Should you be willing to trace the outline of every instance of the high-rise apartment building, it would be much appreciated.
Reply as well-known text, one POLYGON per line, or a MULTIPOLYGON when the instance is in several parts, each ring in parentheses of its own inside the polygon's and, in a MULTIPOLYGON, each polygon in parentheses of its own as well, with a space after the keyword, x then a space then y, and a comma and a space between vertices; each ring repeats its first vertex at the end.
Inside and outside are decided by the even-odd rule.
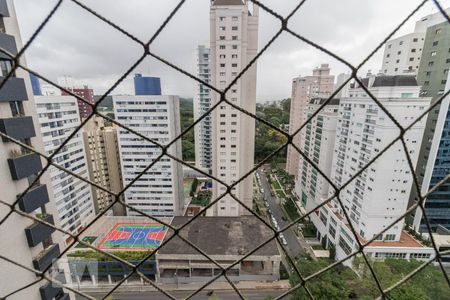
MULTIPOLYGON (((212 162, 212 139, 211 114, 207 114, 194 128, 195 140, 195 157, 196 167, 204 170, 207 172, 211 172, 212 162)), ((211 108, 211 97, 209 88, 198 82, 195 96, 193 102, 194 120, 196 120, 205 114, 211 108)), ((197 49, 196 56, 196 76, 209 84, 211 79, 210 56, 210 50, 201 44, 197 49)))
MULTIPOLYGON (((53 190, 55 207, 58 211, 58 219, 61 227, 65 230, 75 234, 84 228, 86 224, 90 222, 95 215, 94 207, 90 184, 80 179, 75 177, 53 166, 49 168, 53 190)), ((79 116, 77 99, 72 96, 35 96, 37 110, 45 151, 48 155, 53 154, 56 149, 69 137, 74 130, 80 126, 80 116, 79 116)), ((84 178, 89 179, 89 175, 85 152, 85 147, 81 130, 75 134, 63 148, 58 152, 54 158, 57 164, 84 178)), ((70 242, 70 237, 68 237, 66 242, 70 242)))
MULTIPOLYGON (((216 0, 211 3, 210 14, 210 53, 211 81, 214 86, 220 89, 225 89, 239 73, 257 55, 258 33, 258 5, 253 5, 250 11, 247 1, 235 0, 216 0)), ((222 104, 213 111, 212 118, 212 128, 214 128, 212 138, 212 173, 215 177, 228 184, 232 184, 253 168, 254 164, 254 152, 255 124, 254 120, 228 105, 222 104)), ((229 101, 251 113, 255 113, 256 107, 256 61, 232 87, 225 96, 229 101)), ((230 196, 226 195, 208 211, 208 214, 222 216, 236 216, 250 213, 230 196)), ((252 207, 253 188, 252 176, 248 176, 239 183, 232 191, 240 201, 250 208, 252 207)), ((213 200, 226 191, 226 187, 213 180, 213 200)), ((218 93, 212 93, 211 98, 213 104, 220 100, 218 93)))
MULTIPOLYGON (((326 106, 307 124, 305 130, 301 131, 300 149, 306 154, 327 177, 331 177, 331 166, 334 154, 335 139, 339 105, 339 99, 334 99, 330 100, 326 106)), ((316 206, 323 202, 323 200, 328 198, 329 190, 329 182, 310 164, 301 156, 299 160, 298 172, 295 182, 295 191, 306 211, 310 211, 316 206)), ((309 117, 320 108, 327 99, 325 98, 312 98, 305 109, 305 119, 309 117)), ((311 218, 317 217, 312 213, 311 218)))
MULTIPOLYGON (((11 213, 0 227, 0 235, 2 242, 0 249, 1 255, 29 268, 42 271, 49 267, 63 248, 62 237, 60 233, 51 228, 15 213, 11 213)), ((0 131, 8 136, 32 147, 38 151, 44 152, 42 139, 39 133, 39 126, 29 77, 26 72, 18 68, 0 90, 0 131)), ((0 184, 1 200, 9 204, 14 203, 35 180, 37 175, 42 169, 45 163, 39 155, 19 146, 6 138, 1 138, 0 143, 0 184)), ((19 199, 16 209, 59 226, 54 205, 52 190, 48 173, 44 173, 33 185, 24 196, 19 199)), ((0 0, 0 47, 15 56, 22 47, 13 1, 0 0)), ((34 273, 17 266, 5 260, 0 260, 0 295, 3 297, 39 279, 34 273)), ((8 297, 8 299, 27 299, 31 300, 46 299, 69 299, 69 295, 47 281, 43 280, 27 287, 23 290, 8 297)), ((11 69, 12 61, 5 55, 1 55, 0 62, 0 80, 1 82, 11 69)), ((2 204, 0 208, 0 219, 5 218, 10 211, 9 207, 2 204)), ((20 65, 26 65, 23 55, 20 59, 20 65)), ((55 270, 50 273, 52 277, 55 270)))
MULTIPOLYGON (((426 145, 429 147, 427 163, 423 176, 421 191, 422 195, 427 194, 429 190, 446 177, 449 171, 450 141, 450 118, 449 109, 450 97, 448 96, 441 102, 438 116, 434 126, 434 135, 431 141, 431 145, 426 145)), ((443 226, 450 230, 450 202, 449 183, 445 182, 426 198, 425 207, 425 212, 433 230, 436 230, 439 225, 443 226)), ((428 229, 426 225, 423 221, 423 212, 419 208, 415 213, 413 225, 416 230, 422 233, 428 233, 428 229)), ((447 92, 450 87, 450 81, 447 82, 445 89, 447 92)), ((448 78, 450 80, 450 74, 448 78)))
MULTIPOLYGON (((381 72, 386 75, 400 75, 404 74, 413 75, 418 75, 421 64, 423 58, 428 58, 429 53, 424 54, 425 41, 425 37, 430 26, 444 22, 444 18, 440 12, 428 15, 423 17, 418 21, 417 21, 413 32, 391 40, 386 42, 383 57, 381 72)), ((422 85, 422 83, 419 79, 419 84, 422 85)))
MULTIPOLYGON (((312 76, 306 76, 294 78, 292 84, 292 91, 290 112, 289 133, 292 134, 303 124, 305 108, 312 98, 328 98, 332 93, 334 89, 334 75, 330 75, 330 69, 328 64, 322 64, 321 66, 314 69, 312 76)), ((300 154, 296 150, 296 149, 289 144, 287 152, 286 171, 290 174, 296 176, 298 172, 298 167, 300 154)), ((300 134, 298 134, 293 137, 292 143, 298 147, 300 146, 300 134)))
MULTIPOLYGON (((86 159, 89 171, 89 178, 95 183, 112 192, 117 193, 122 189, 122 182, 120 170, 120 163, 117 139, 116 127, 105 127, 105 119, 99 116, 94 116, 83 126, 83 136, 86 152, 86 159)), ((104 210, 115 200, 114 196, 107 192, 97 188, 91 185, 95 210, 96 214, 104 210)), ((115 215, 124 215, 124 207, 119 203, 113 206, 111 213, 115 215)))
MULTIPOLYGON (((417 79, 419 85, 421 85, 421 96, 428 97, 432 97, 432 103, 439 99, 445 92, 450 66, 450 26, 444 17, 439 13, 422 18, 426 21, 425 32, 425 36, 417 79)), ((428 113, 427 118, 427 123, 425 131, 416 171, 422 189, 422 193, 426 193, 428 189, 444 177, 446 168, 445 164, 447 152, 447 144, 445 140, 445 134, 448 130, 448 125, 444 120, 448 110, 448 105, 437 106, 428 113), (434 153, 430 152, 433 145, 434 153), (439 150, 436 149, 439 144, 439 150), (438 116, 440 119, 438 123, 438 116)), ((448 184, 445 184, 428 197, 425 205, 428 216, 434 230, 440 224, 450 229, 450 201, 443 200, 450 198, 450 194, 447 192, 448 184)), ((417 230, 422 232, 427 231, 425 224, 418 225, 421 223, 422 212, 418 209, 414 218, 414 226, 417 230)), ((410 199, 411 203, 418 200, 416 189, 414 186, 411 191, 411 195, 410 199)), ((450 12, 448 8, 446 12, 450 12)))
MULTIPOLYGON (((85 119, 92 114, 92 106, 87 103, 94 104, 94 94, 93 90, 86 85, 85 84, 81 84, 75 79, 70 76, 62 76, 57 78, 58 84, 71 92, 87 101, 89 103, 77 99, 79 114, 81 119, 85 119)), ((64 91, 60 91, 62 95, 70 95, 64 91)))
POLYGON ((161 95, 161 87, 160 78, 156 77, 142 76, 142 74, 135 74, 134 81, 135 95, 161 95))
POLYGON ((39 78, 33 74, 31 72, 29 75, 32 87, 33 95, 36 95, 41 96, 42 94, 42 92, 39 78))
MULTIPOLYGON (((377 235, 395 220, 404 214, 408 206, 409 195, 413 180, 411 171, 402 144, 398 141, 379 157, 366 169, 340 191, 339 196, 361 241, 368 240, 377 235)), ((349 91, 349 97, 340 98, 339 115, 331 174, 331 180, 338 186, 342 186, 401 133, 387 114, 355 83, 349 91)), ((420 88, 414 76, 397 75, 395 76, 372 76, 362 80, 364 84, 371 92, 404 128, 417 119, 429 106, 431 98, 419 97, 420 88)), ((341 259, 357 249, 357 243, 347 223, 340 205, 335 198, 332 203, 319 209, 312 220, 318 229, 319 238, 322 242, 336 246, 336 258, 341 259)), ((403 230, 403 218, 380 236, 377 242, 364 249, 373 258, 392 257, 409 258, 418 255, 422 258, 431 256, 432 249, 423 247, 403 230)), ((405 133, 405 141, 412 163, 416 165, 426 121, 422 119, 405 133)), ((329 196, 333 195, 334 191, 330 191, 329 196)))
MULTIPOLYGON (((131 206, 155 217, 164 217, 180 215, 184 206, 182 179, 182 168, 180 164, 166 156, 159 158, 162 152, 160 147, 119 126, 117 133, 123 187, 127 187, 142 171, 156 159, 159 160, 124 192, 124 201, 131 206)), ((180 124, 179 97, 175 96, 156 96, 152 95, 144 96, 113 96, 113 103, 115 118, 118 122, 163 145, 167 144, 176 138, 181 133, 180 124)), ((174 143, 167 150, 171 155, 181 158, 181 138, 174 143)), ((142 215, 127 207, 127 215, 136 216, 142 215)))

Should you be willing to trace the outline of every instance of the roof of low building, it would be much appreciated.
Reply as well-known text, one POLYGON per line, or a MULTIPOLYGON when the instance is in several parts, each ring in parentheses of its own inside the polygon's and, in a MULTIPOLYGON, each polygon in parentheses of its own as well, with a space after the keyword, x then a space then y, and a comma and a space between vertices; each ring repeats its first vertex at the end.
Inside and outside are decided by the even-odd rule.
MULTIPOLYGON (((206 217, 202 216, 197 218, 181 230, 179 232, 180 235, 198 247, 203 251, 209 255, 244 255, 253 250, 265 241, 273 237, 273 231, 269 228, 255 216, 223 217, 206 217)), ((175 236, 164 245, 158 252, 158 254, 177 254, 181 255, 196 254, 201 255, 197 250, 177 236, 175 236)), ((272 240, 256 251, 253 255, 273 256, 279 254, 275 240, 272 240)), ((173 218, 172 226, 179 227, 191 219, 191 217, 179 216, 173 218)), ((174 233, 170 229, 165 238, 167 241, 174 233)))
POLYGON ((411 75, 396 75, 394 76, 377 76, 374 81, 372 87, 394 86, 418 86, 415 76, 411 75))
POLYGON ((400 240, 398 241, 374 241, 367 245, 373 247, 396 247, 400 248, 405 247, 407 248, 411 247, 424 248, 425 246, 415 239, 409 234, 405 231, 401 232, 400 240))
POLYGON ((241 1, 243 0, 214 0, 213 5, 243 5, 245 4, 241 1))
MULTIPOLYGON (((360 81, 364 86, 368 87, 370 82, 373 84, 369 87, 385 87, 402 86, 402 87, 407 86, 418 86, 417 80, 416 80, 415 76, 411 75, 382 75, 376 76, 371 82, 370 78, 361 78, 360 81)), ((351 84, 351 88, 357 87, 360 85, 356 82, 351 84)))
MULTIPOLYGON (((310 100, 310 104, 316 104, 321 105, 327 101, 329 99, 327 98, 323 98, 317 97, 319 98, 313 98, 310 100)), ((332 99, 328 101, 327 105, 339 105, 340 101, 340 99, 338 98, 332 98, 332 99)))

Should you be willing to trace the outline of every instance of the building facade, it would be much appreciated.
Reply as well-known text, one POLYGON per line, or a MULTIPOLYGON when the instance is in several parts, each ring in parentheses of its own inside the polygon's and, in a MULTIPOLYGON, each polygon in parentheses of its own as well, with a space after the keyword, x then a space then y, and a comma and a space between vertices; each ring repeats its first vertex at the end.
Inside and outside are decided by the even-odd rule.
MULTIPOLYGON (((431 15, 427 23, 425 38, 421 62, 417 76, 417 80, 421 88, 421 95, 425 97, 432 97, 432 103, 438 100, 448 88, 447 82, 449 74, 450 64, 450 26, 440 13, 431 15)), ((448 169, 446 165, 447 148, 446 133, 449 129, 445 120, 448 109, 448 102, 443 101, 443 104, 437 106, 430 111, 427 116, 427 123, 416 172, 424 194, 442 178, 447 174, 444 174, 448 169), (432 147, 435 147, 431 153, 432 147)), ((450 229, 450 202, 443 199, 449 198, 450 194, 446 191, 449 185, 445 184, 429 197, 428 197, 425 205, 428 216, 434 231, 439 223, 450 229)), ((417 209, 413 224, 416 229, 421 232, 427 232, 426 226, 422 221, 422 212, 417 209)), ((418 200, 416 189, 413 187, 410 200, 413 203, 418 200)))
MULTIPOLYGON (((5 138, 0 139, 0 182, 1 200, 11 205, 18 200, 15 208, 25 213, 59 226, 53 199, 53 194, 49 176, 46 172, 35 182, 36 177, 46 163, 39 155, 24 148, 5 138), (28 187, 28 192, 20 197, 28 187)), ((57 258, 64 246, 61 234, 53 229, 16 213, 7 216, 11 209, 5 205, 0 206, 0 216, 2 220, 7 217, 0 227, 0 235, 3 241, 0 250, 1 255, 29 268, 44 272, 52 263, 52 259, 57 258)), ((28 73, 18 68, 0 90, 0 132, 33 148, 42 153, 44 152, 42 139, 39 133, 39 125, 32 91, 32 87, 28 73)), ((17 55, 17 50, 22 48, 19 29, 14 8, 13 1, 0 0, 0 47, 13 55, 17 55)), ((0 295, 5 296, 39 279, 34 273, 17 266, 5 260, 0 261, 0 295)), ((50 282, 43 280, 17 293, 10 295, 7 299, 28 299, 32 300, 47 299, 69 299, 69 294, 64 293, 62 289, 54 286, 50 282)), ((11 69, 12 61, 5 55, 1 55, 0 60, 1 65, 0 80, 2 81, 11 69)), ((54 276, 58 269, 54 264, 46 275, 54 276)), ((23 55, 18 62, 22 65, 26 65, 23 55)))
MULTIPOLYGON (((122 180, 120 170, 120 163, 117 138, 116 127, 106 127, 104 118, 98 116, 94 116, 83 126, 83 136, 86 152, 86 159, 89 171, 89 177, 93 182, 114 193, 120 192, 122 188, 122 180)), ((115 200, 114 196, 107 192, 97 188, 91 185, 95 210, 96 214, 104 210, 115 200)), ((124 215, 124 207, 118 203, 112 207, 111 213, 117 216, 124 215)))
MULTIPOLYGON (((90 184, 63 171, 53 166, 49 168, 53 190, 55 206, 58 211, 57 217, 62 228, 67 231, 75 234, 82 230, 94 217, 95 213, 90 184)), ((80 116, 79 116, 77 99, 71 96, 35 96, 36 105, 45 152, 50 156, 80 125, 80 116)), ((89 174, 85 152, 85 147, 81 130, 76 133, 64 147, 55 155, 54 159, 57 164, 86 179, 89 179, 89 174)), ((71 237, 65 237, 67 242, 71 241, 71 237)))
POLYGON ((425 32, 414 32, 389 41, 386 44, 383 57, 382 68, 382 73, 386 75, 417 74, 419 67, 424 42, 425 32))
MULTIPOLYGON (((77 99, 79 114, 81 119, 84 119, 91 115, 93 111, 92 106, 89 104, 94 104, 94 94, 93 89, 89 88, 87 84, 82 84, 77 80, 70 76, 61 76, 57 78, 58 84, 62 87, 66 89, 76 95, 84 99, 84 101, 77 99), (84 102, 87 101, 88 103, 84 102)), ((62 90, 60 91, 56 94, 66 95, 70 95, 68 93, 62 90)))
MULTIPOLYGON (((375 237, 377 241, 372 243, 365 251, 375 258, 389 257, 394 254, 383 254, 389 252, 395 253, 400 258, 409 258, 411 253, 415 253, 412 257, 430 258, 432 249, 423 246, 403 230, 404 218, 378 237, 378 234, 406 211, 413 179, 401 142, 398 141, 379 157, 367 168, 340 191, 339 196, 344 207, 340 206, 337 199, 317 210, 315 217, 311 219, 318 230, 318 238, 325 244, 336 249, 336 258, 341 259, 358 249, 356 238, 364 242, 375 237), (343 213, 345 209, 358 236, 353 235, 343 213)), ((349 91, 349 97, 340 98, 339 116, 335 141, 335 153, 333 159, 331 177, 335 185, 342 186, 398 136, 400 132, 394 123, 361 88, 355 84, 349 91)), ((384 106, 403 127, 407 126, 429 107, 431 98, 419 97, 420 88, 414 76, 398 75, 394 76, 373 76, 362 80, 369 90, 384 106)), ((417 162, 426 121, 422 119, 405 133, 405 142, 414 166, 417 162)), ((334 191, 330 191, 329 196, 333 195, 334 191)))
MULTIPOLYGON (((150 169, 127 189, 124 194, 124 201, 131 206, 155 217, 164 217, 180 215, 184 205, 182 182, 182 165, 166 156, 159 157, 162 152, 161 148, 155 144, 145 140, 133 133, 119 126, 117 133, 123 187, 127 187, 142 171, 156 159, 159 159, 150 169)), ((170 143, 181 133, 180 124, 179 98, 175 96, 113 96, 113 103, 115 118, 118 122, 163 145, 170 143)), ((181 159, 181 139, 179 139, 167 149, 170 154, 181 159)), ((142 215, 127 207, 127 215, 136 216, 142 215)))
MULTIPOLYGON (((321 66, 314 69, 312 76, 306 76, 294 78, 292 84, 292 91, 290 112, 289 133, 292 134, 300 128, 304 121, 304 116, 305 108, 312 98, 328 98, 332 93, 334 89, 334 75, 330 75, 330 69, 328 64, 322 64, 321 66)), ((296 176, 298 172, 298 166, 300 154, 296 150, 296 149, 289 144, 287 152, 286 171, 290 174, 296 176)), ((300 146, 300 134, 296 134, 293 138, 292 143, 298 147, 300 146)))
MULTIPOLYGON (((212 141, 211 114, 209 114, 194 127, 195 141, 195 163, 196 167, 206 171, 207 173, 211 172, 212 164, 212 141)), ((196 94, 193 101, 194 120, 196 120, 205 114, 211 107, 211 97, 209 88, 198 82, 197 84, 196 94)), ((196 74, 198 78, 208 83, 211 83, 210 52, 209 48, 202 45, 197 47, 196 58, 196 74)))
MULTIPOLYGON (((210 50, 211 80, 212 84, 219 89, 225 89, 239 73, 257 55, 258 33, 258 5, 253 5, 250 12, 247 1, 235 0, 216 0, 211 3, 210 14, 210 50)), ((242 177, 254 167, 254 152, 255 124, 254 119, 245 115, 225 103, 220 105, 213 111, 212 118, 212 174, 226 184, 230 185, 242 177)), ((229 90, 226 95, 227 100, 251 113, 255 113, 256 107, 256 61, 245 73, 229 90)), ((230 196, 226 195, 206 213, 211 215, 226 216, 236 216, 250 213, 230 196)), ((252 177, 247 175, 232 191, 247 207, 252 208, 253 193, 252 177)), ((213 199, 226 192, 226 187, 213 180, 213 199)), ((218 93, 212 93, 211 100, 213 105, 220 100, 218 93)))
POLYGON ((161 95, 161 87, 160 78, 156 77, 142 76, 142 74, 135 74, 134 81, 135 95, 161 95))
MULTIPOLYGON (((196 244, 201 249, 212 259, 218 262, 224 267, 228 267, 239 259, 243 259, 240 263, 233 265, 227 272, 228 277, 232 282, 251 281, 276 281, 280 279, 280 267, 281 257, 275 241, 271 241, 247 257, 243 258, 246 254, 259 246, 262 241, 269 240, 273 235, 272 231, 255 216, 223 217, 205 217, 201 216, 187 225, 186 229, 179 232, 184 239, 196 244)), ((173 234, 165 234, 166 245, 159 250, 156 255, 157 268, 156 281, 161 284, 190 283, 202 283, 212 279, 222 272, 219 268, 178 236, 169 239, 173 234)), ((189 221, 191 217, 174 217, 171 226, 180 226, 189 221)), ((223 276, 217 281, 226 281, 223 276)))
MULTIPOLYGON (((430 60, 428 59, 434 60, 434 56, 428 56, 430 55, 429 51, 425 52, 426 43, 425 40, 425 36, 430 34, 428 33, 429 27, 445 21, 444 16, 439 12, 422 17, 419 21, 417 21, 413 32, 388 41, 385 45, 381 73, 388 75, 400 75, 404 74, 409 75, 418 75, 420 78, 420 73, 424 72, 423 67, 421 67, 422 61, 423 59, 430 60), (419 72, 419 67, 423 70, 419 72)), ((423 86, 423 81, 418 79, 419 84, 423 86)), ((433 84, 439 84, 439 82, 433 82, 433 84)), ((431 46, 436 47, 437 43, 431 46)), ((437 48, 441 48, 442 44, 437 48)), ((447 13, 450 12, 447 8, 447 13)))
MULTIPOLYGON (((332 99, 307 125, 305 130, 301 131, 300 149, 305 153, 328 178, 331 176, 331 166, 333 158, 339 105, 339 99, 332 99)), ((299 158, 298 172, 295 182, 295 191, 302 204, 306 211, 309 211, 329 197, 329 182, 309 163, 302 157, 299 158)), ((305 110, 305 118, 309 118, 313 113, 317 111, 320 107, 327 99, 323 98, 313 98, 307 106, 305 110)), ((311 218, 317 217, 313 214, 311 218)))

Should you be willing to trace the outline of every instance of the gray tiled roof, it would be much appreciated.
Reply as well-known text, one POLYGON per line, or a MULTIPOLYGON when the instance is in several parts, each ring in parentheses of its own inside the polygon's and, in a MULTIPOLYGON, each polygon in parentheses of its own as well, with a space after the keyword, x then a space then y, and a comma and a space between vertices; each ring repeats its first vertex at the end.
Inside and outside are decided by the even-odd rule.
MULTIPOLYGON (((197 218, 179 232, 179 234, 197 246, 203 251, 209 255, 244 255, 272 237, 274 233, 264 223, 254 216, 226 217, 202 217, 197 218)), ((157 252, 160 254, 178 254, 182 255, 193 254, 201 255, 198 251, 185 242, 177 236, 175 236, 157 252)), ((252 255, 265 255, 270 256, 279 254, 275 241, 272 240, 252 255)), ((191 217, 173 217, 172 226, 178 227, 186 223, 191 217)), ((173 232, 169 231, 166 235, 165 240, 169 239, 173 232)))

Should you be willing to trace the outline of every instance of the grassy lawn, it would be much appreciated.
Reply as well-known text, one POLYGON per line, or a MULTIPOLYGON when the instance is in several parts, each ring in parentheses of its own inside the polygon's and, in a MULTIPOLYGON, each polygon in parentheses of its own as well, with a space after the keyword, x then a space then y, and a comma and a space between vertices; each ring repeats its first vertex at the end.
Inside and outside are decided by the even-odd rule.
POLYGON ((285 193, 281 190, 275 190, 276 196, 279 198, 284 198, 286 197, 285 193))
POLYGON ((313 250, 326 250, 321 246, 323 245, 313 245, 311 246, 313 250))
POLYGON ((279 181, 274 180, 272 183, 273 188, 276 190, 281 190, 281 187, 279 183, 277 182, 279 181))

